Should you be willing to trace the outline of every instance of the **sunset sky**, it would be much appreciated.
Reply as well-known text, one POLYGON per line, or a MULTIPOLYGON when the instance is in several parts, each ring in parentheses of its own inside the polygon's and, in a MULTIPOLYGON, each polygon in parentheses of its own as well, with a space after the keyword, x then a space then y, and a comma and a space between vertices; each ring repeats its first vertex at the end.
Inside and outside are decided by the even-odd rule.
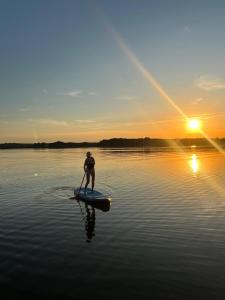
POLYGON ((183 113, 189 117, 195 117, 201 120, 202 128, 210 137, 225 137, 225 0, 187 0, 145 0, 107 0, 101 1, 71 0, 0 0, 0 115, 0 142, 29 142, 62 140, 63 141, 97 141, 104 138, 119 137, 150 137, 171 138, 199 136, 187 128, 183 116, 168 102, 143 73, 148 72, 183 113))

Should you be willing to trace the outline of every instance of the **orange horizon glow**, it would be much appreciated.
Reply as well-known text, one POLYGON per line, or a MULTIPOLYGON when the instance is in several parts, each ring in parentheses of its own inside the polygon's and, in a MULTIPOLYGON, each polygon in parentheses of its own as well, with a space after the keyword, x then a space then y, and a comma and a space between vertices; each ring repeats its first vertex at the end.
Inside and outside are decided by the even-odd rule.
MULTIPOLYGON (((12 131, 12 126, 7 130, 0 132, 0 143, 9 142, 51 142, 59 140, 64 141, 84 142, 82 141, 92 142, 99 141, 103 139, 118 138, 141 138, 145 137, 165 139, 199 138, 202 137, 202 130, 200 125, 202 125, 201 117, 196 117, 189 120, 199 120, 199 122, 193 121, 189 124, 188 120, 185 122, 181 119, 176 119, 178 118, 155 121, 148 121, 122 122, 98 124, 97 122, 82 128, 76 128, 71 126, 60 128, 60 126, 52 126, 36 124, 31 128, 26 123, 21 127, 16 124, 12 131)), ((208 119, 204 121, 204 130, 211 139, 225 137, 225 131, 219 128, 220 122, 215 123, 213 119, 208 119)))

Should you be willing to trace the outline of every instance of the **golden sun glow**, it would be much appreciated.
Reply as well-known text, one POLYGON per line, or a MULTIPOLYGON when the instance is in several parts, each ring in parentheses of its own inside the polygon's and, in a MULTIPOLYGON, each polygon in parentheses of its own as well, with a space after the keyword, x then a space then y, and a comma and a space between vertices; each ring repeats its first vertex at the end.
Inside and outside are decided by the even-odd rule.
POLYGON ((192 131, 197 131, 201 129, 201 121, 199 119, 193 118, 194 119, 189 119, 188 122, 187 127, 188 125, 188 128, 192 131))
POLYGON ((190 163, 192 170, 192 172, 196 174, 198 171, 199 167, 199 163, 197 157, 197 155, 196 154, 192 154, 191 158, 190 163))

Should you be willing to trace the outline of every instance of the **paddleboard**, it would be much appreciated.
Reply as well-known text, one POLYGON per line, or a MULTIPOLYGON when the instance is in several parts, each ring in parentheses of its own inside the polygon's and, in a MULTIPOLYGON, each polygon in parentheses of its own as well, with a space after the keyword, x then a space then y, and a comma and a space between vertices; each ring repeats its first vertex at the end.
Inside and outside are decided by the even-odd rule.
POLYGON ((86 189, 86 192, 84 188, 78 188, 74 190, 74 194, 76 199, 81 200, 88 203, 101 203, 110 202, 111 198, 111 197, 100 192, 96 190, 93 191, 89 188, 86 189))

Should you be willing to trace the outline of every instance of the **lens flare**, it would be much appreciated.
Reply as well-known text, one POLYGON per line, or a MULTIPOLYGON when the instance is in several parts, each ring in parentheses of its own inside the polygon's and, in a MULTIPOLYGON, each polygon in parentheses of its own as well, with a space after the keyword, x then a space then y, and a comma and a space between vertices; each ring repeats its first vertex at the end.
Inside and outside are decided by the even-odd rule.
MULTIPOLYGON (((159 94, 165 100, 176 110, 178 114, 180 114, 185 121, 189 123, 190 119, 184 112, 168 94, 158 81, 156 79, 150 71, 144 66, 138 58, 131 50, 124 41, 121 36, 117 33, 113 27, 109 25, 108 28, 111 32, 114 37, 115 40, 121 49, 132 63, 139 71, 145 79, 149 84, 149 85, 154 87, 155 89, 159 94)), ((225 156, 225 152, 223 148, 213 140, 199 127, 198 132, 216 149, 222 154, 225 156)))

